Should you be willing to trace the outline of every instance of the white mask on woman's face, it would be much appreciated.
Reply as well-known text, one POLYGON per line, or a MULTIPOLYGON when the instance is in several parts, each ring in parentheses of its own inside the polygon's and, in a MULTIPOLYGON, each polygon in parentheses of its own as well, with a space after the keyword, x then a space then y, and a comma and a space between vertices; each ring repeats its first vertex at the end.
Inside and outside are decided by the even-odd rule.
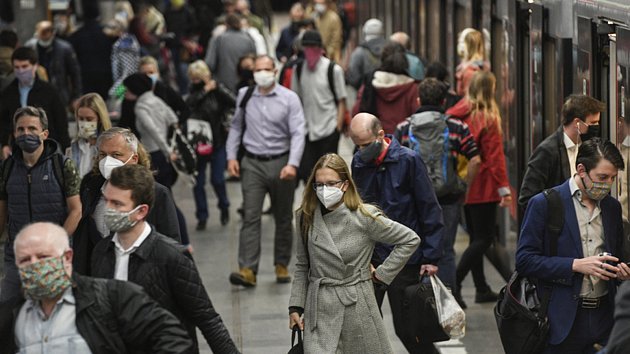
POLYGON ((78 137, 84 139, 88 139, 92 137, 97 135, 98 127, 98 122, 96 121, 83 121, 79 120, 77 123, 78 129, 77 133, 78 137))
POLYGON ((331 187, 324 185, 317 189, 316 193, 318 198, 323 205, 328 209, 338 204, 342 200, 344 193, 340 188, 335 187, 331 187))

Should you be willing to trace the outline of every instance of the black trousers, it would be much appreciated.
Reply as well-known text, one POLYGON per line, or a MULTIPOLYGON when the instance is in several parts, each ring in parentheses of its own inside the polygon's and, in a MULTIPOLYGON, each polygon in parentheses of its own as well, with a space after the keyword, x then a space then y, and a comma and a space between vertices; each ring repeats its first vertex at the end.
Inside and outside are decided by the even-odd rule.
POLYGON ((483 266, 483 260, 485 252, 492 244, 495 233, 496 216, 498 203, 492 202, 493 203, 472 204, 464 206, 467 227, 470 239, 469 245, 462 255, 456 270, 456 280, 459 289, 468 272, 472 270, 474 284, 477 291, 483 292, 490 289, 486 281, 483 266))
POLYGON ((340 135, 336 130, 331 135, 316 141, 310 141, 307 134, 305 141, 305 145, 303 154, 298 171, 298 178, 306 183, 318 159, 326 153, 337 153, 340 135))
POLYGON ((432 354, 439 353, 432 342, 422 342, 418 343, 415 338, 405 337, 403 331, 405 324, 403 320, 403 313, 404 291, 407 286, 413 285, 419 283, 419 265, 409 265, 404 267, 397 276, 387 288, 375 283, 375 294, 377 302, 380 308, 383 302, 385 294, 387 293, 393 317, 395 332, 409 353, 416 354, 432 354))

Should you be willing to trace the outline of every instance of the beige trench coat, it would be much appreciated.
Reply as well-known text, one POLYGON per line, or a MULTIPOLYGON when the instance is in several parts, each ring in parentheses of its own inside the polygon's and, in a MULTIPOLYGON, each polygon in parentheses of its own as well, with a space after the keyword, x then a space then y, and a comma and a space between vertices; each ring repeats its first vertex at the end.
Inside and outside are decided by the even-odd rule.
MULTIPOLYGON (((414 231, 383 216, 374 207, 368 206, 370 211, 379 215, 378 221, 364 215, 359 211, 351 211, 343 204, 335 210, 323 215, 318 207, 315 213, 313 225, 308 235, 308 258, 301 235, 298 235, 296 268, 289 305, 305 308, 304 353, 373 353, 384 354, 392 351, 375 298, 369 269, 369 265, 375 242, 379 242, 396 245, 390 255, 376 270, 377 278, 389 285, 420 244, 420 240, 414 231)), ((296 220, 300 220, 299 214, 296 220)))

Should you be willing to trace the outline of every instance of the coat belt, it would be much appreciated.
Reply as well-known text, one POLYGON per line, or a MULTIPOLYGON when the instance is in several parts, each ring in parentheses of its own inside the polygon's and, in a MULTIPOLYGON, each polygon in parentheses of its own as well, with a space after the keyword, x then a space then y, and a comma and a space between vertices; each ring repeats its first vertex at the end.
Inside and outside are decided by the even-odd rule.
MULTIPOLYGON (((343 279, 336 279, 325 277, 319 277, 313 276, 309 271, 309 282, 310 280, 309 291, 311 294, 309 301, 311 311, 306 318, 308 326, 311 331, 315 329, 317 325, 318 301, 319 288, 322 286, 331 287, 341 287, 339 288, 354 286, 361 282, 371 280, 371 275, 368 269, 364 268, 359 271, 354 273, 350 276, 343 279)), ((357 301, 357 295, 356 291, 350 293, 349 289, 336 289, 337 295, 344 306, 354 305, 357 301)))

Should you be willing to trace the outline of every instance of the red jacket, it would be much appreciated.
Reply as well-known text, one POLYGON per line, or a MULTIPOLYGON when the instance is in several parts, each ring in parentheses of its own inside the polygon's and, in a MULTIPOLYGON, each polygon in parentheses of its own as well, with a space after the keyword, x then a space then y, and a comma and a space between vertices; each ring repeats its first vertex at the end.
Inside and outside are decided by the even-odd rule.
POLYGON ((509 192, 509 182, 507 176, 505 158, 503 147, 502 134, 499 125, 495 122, 486 123, 483 119, 483 113, 477 113, 476 117, 470 117, 470 105, 467 99, 462 99, 445 113, 463 120, 468 125, 480 152, 481 164, 478 172, 471 184, 464 204, 474 204, 494 202, 499 202, 501 198, 499 194, 499 189, 505 187, 506 192, 509 192))
MULTIPOLYGON (((397 125, 416 112, 418 108, 418 83, 405 76, 406 80, 401 79, 402 75, 381 72, 380 77, 385 77, 388 81, 384 84, 375 79, 373 82, 376 105, 376 115, 380 120, 386 134, 392 134, 395 132, 397 125)), ((363 85, 359 91, 355 105, 352 112, 353 116, 359 113, 365 85, 363 85)))

